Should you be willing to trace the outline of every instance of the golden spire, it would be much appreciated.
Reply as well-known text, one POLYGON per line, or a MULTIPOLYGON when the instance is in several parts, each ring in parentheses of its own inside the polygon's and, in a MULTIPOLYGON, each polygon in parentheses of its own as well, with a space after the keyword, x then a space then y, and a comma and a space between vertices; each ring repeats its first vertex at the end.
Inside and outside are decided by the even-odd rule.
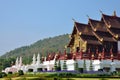
POLYGON ((73 18, 71 19, 75 22, 77 21, 73 18))
POLYGON ((116 16, 116 11, 114 11, 113 14, 113 16, 116 16))
POLYGON ((102 15, 104 13, 100 10, 99 10, 102 15))
POLYGON ((89 20, 91 18, 87 15, 85 15, 88 17, 89 20))

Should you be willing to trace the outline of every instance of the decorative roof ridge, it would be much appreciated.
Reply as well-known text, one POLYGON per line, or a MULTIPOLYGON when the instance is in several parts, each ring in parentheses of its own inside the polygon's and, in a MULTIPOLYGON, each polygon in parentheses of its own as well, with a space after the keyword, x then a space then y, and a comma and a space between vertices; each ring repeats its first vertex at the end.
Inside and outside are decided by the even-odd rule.
POLYGON ((113 16, 102 14, 101 22, 102 20, 105 24, 107 28, 111 28, 111 27, 120 29, 119 24, 120 26, 120 22, 118 21, 120 21, 120 17, 113 16), (112 20, 113 20, 113 21, 112 22, 112 20))
MULTIPOLYGON (((74 26, 72 31, 71 36, 73 35, 75 29, 79 32, 77 24, 81 25, 85 25, 85 24, 78 22, 73 19, 74 21, 74 26)), ((86 25, 87 25, 87 24, 86 23, 86 25)))
POLYGON ((102 17, 103 16, 114 18, 120 18, 119 16, 115 15, 109 15, 102 13, 102 17))
POLYGON ((82 25, 90 26, 87 24, 78 22, 74 22, 79 24, 82 25))
POLYGON ((87 24, 77 22, 76 21, 74 25, 76 29, 79 33, 81 36, 81 33, 78 29, 78 28, 77 24, 85 26, 90 26, 87 24))
POLYGON ((103 38, 99 36, 94 32, 93 33, 97 39, 101 42, 103 41, 103 38))
POLYGON ((103 19, 103 21, 108 28, 110 28, 112 26, 108 23, 107 22, 104 17, 104 14, 102 14, 101 22, 103 19))
POLYGON ((91 18, 88 20, 93 21, 95 21, 100 23, 104 23, 104 22, 100 20, 92 19, 91 18))
POLYGON ((89 22, 88 22, 91 27, 93 31, 96 31, 96 27, 95 29, 91 21, 92 19, 89 18, 89 22))
MULTIPOLYGON (((96 33, 93 32, 96 37, 101 41, 105 40, 104 39, 104 38, 96 33)), ((91 21, 95 21, 97 20, 89 19, 90 24, 92 29, 94 30, 92 31, 96 31, 98 29, 94 28, 94 26, 93 26, 91 21)), ((115 37, 116 39, 117 35, 116 35, 112 32, 110 30, 111 33, 110 34, 115 37), (114 36, 114 35, 115 35, 116 36, 114 36)), ((103 21, 101 22, 102 21, 98 21, 96 22, 103 23, 105 23, 103 21)), ((108 29, 108 28, 105 29, 109 32, 108 29)))
MULTIPOLYGON (((97 31, 98 28, 92 24, 94 24, 94 23, 98 24, 102 24, 106 26, 106 24, 102 21, 91 19, 90 18, 88 24, 90 25, 93 30, 93 31, 97 31)), ((101 27, 102 27, 102 26, 101 25, 101 27)))
POLYGON ((118 38, 118 34, 116 34, 109 29, 107 27, 107 30, 113 37, 117 39, 118 38))
MULTIPOLYGON (((104 41, 106 41, 106 37, 108 39, 108 38, 114 40, 112 41, 116 42, 116 38, 115 40, 114 35, 113 37, 103 36, 99 35, 99 37, 103 38, 104 41)), ((109 40, 107 40, 107 41, 108 41, 109 40)))
POLYGON ((101 21, 99 20, 97 20, 95 19, 89 18, 89 20, 97 21, 101 21))

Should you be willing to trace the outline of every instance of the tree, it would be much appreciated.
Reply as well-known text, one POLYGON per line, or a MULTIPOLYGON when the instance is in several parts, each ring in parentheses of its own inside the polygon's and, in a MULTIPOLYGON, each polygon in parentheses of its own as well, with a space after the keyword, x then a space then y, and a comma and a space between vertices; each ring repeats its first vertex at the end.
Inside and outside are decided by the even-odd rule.
POLYGON ((14 65, 15 59, 14 58, 10 58, 6 59, 0 58, 0 62, 1 60, 0 65, 0 71, 4 70, 6 67, 10 67, 10 66, 14 65))
POLYGON ((54 65, 54 70, 57 71, 57 64, 56 59, 54 65))
POLYGON ((0 72, 0 78, 6 77, 8 75, 4 72, 0 72))
POLYGON ((66 60, 64 60, 63 66, 63 70, 67 70, 66 60))
POLYGON ((31 57, 30 56, 32 56, 34 52, 36 55, 38 52, 44 54, 44 56, 48 55, 45 53, 50 52, 57 52, 59 48, 61 51, 64 50, 64 46, 69 42, 69 39, 68 34, 63 34, 65 35, 61 35, 53 37, 52 37, 37 41, 31 45, 29 46, 25 46, 18 48, 14 49, 16 50, 10 50, 12 51, 8 52, 4 55, 0 57, 0 58, 4 58, 15 57, 15 58, 19 56, 23 56, 23 64, 26 63, 26 64, 31 63, 31 57), (27 58, 29 54, 29 57, 30 60, 27 59, 27 58))
POLYGON ((78 71, 78 63, 75 59, 74 68, 75 69, 73 70, 78 71))
POLYGON ((19 76, 22 75, 24 75, 23 70, 19 70, 18 72, 19 76))
POLYGON ((84 71, 88 70, 86 68, 86 60, 84 58, 83 67, 84 71))
POLYGON ((93 67, 92 60, 90 60, 90 68, 89 68, 91 72, 93 69, 93 67))
POLYGON ((59 59, 58 64, 58 68, 57 66, 59 72, 61 69, 61 64, 59 59))

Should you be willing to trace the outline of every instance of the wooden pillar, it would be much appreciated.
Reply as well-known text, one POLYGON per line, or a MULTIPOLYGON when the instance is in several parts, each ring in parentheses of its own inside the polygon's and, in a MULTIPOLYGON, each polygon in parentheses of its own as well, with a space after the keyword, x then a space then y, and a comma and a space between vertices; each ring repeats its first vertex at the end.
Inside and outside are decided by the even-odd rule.
POLYGON ((67 60, 66 48, 64 51, 64 60, 67 60))
POLYGON ((92 54, 91 59, 94 60, 94 54, 92 54))
POLYGON ((112 62, 114 61, 114 57, 113 52, 111 47, 110 51, 110 55, 112 62))
POLYGON ((90 48, 88 48, 88 52, 87 52, 89 56, 89 59, 91 59, 92 55, 91 56, 90 48))
POLYGON ((82 50, 82 48, 80 51, 80 59, 84 58, 83 57, 82 53, 83 55, 82 50))
POLYGON ((102 52, 102 59, 104 59, 104 53, 105 51, 103 47, 102 52))
POLYGON ((96 48, 96 53, 98 56, 98 48, 96 48))
POLYGON ((76 60, 76 53, 73 53, 72 58, 74 60, 76 60))
POLYGON ((98 54, 98 58, 101 62, 101 53, 98 54))

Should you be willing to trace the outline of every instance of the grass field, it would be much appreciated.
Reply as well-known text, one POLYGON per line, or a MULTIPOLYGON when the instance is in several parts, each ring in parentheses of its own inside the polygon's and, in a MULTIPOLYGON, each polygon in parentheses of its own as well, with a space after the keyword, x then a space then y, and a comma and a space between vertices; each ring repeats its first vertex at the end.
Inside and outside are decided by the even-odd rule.
POLYGON ((23 75, 19 75, 18 73, 13 73, 15 74, 9 74, 6 76, 4 77, 6 78, 0 78, 0 80, 120 80, 120 77, 117 75, 112 76, 108 75, 103 75, 99 76, 95 74, 72 74, 68 73, 70 74, 66 73, 60 73, 59 75, 56 73, 37 73, 35 74, 31 73, 27 73, 23 75))
MULTIPOLYGON (((100 80, 100 78, 72 78, 75 80, 100 80)), ((107 80, 120 80, 120 79, 115 79, 111 78, 113 79, 107 78, 107 80)))
MULTIPOLYGON (((26 80, 30 80, 34 79, 35 80, 34 78, 38 78, 36 77, 26 77, 24 78, 26 79, 22 79, 25 77, 22 78, 23 77, 16 77, 11 79, 12 80, 21 80, 21 79, 26 80)), ((100 78, 72 78, 70 79, 77 80, 100 80, 100 78)), ((120 79, 116 78, 105 78, 108 80, 120 80, 120 79)), ((11 80, 8 78, 0 78, 0 80, 11 80)), ((55 80, 51 78, 50 78, 50 80, 55 80)), ((64 77, 64 79, 65 79, 65 78, 64 77)))

